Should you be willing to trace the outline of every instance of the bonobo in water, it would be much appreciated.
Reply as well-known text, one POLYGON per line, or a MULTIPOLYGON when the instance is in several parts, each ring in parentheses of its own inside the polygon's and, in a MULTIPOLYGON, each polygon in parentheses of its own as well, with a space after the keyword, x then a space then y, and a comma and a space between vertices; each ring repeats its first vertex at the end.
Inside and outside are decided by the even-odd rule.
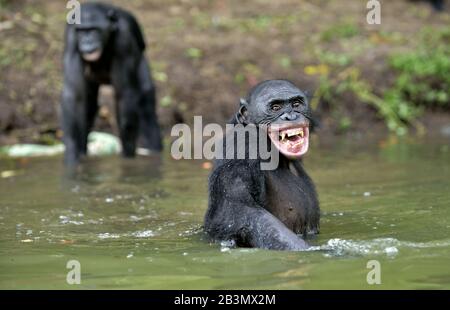
POLYGON ((275 170, 261 170, 260 158, 254 159, 217 159, 209 180, 209 204, 205 219, 205 231, 216 240, 232 240, 239 246, 283 250, 304 250, 309 246, 298 234, 305 235, 319 232, 319 206, 314 184, 304 170, 301 158, 308 150, 310 130, 313 122, 307 96, 289 81, 283 80, 269 80, 259 84, 252 89, 245 100, 241 99, 240 108, 236 114, 234 123, 246 126, 251 124, 268 129, 263 131, 264 139, 269 139, 268 144, 275 148, 279 155, 279 164, 275 170))
POLYGON ((143 135, 144 147, 152 151, 160 151, 162 147, 159 127, 155 110, 156 101, 155 96, 155 89, 148 64, 144 56, 145 44, 142 33, 136 20, 130 13, 111 5, 96 3, 81 4, 81 24, 67 24, 65 36, 64 65, 64 85, 62 99, 61 117, 64 134, 64 142, 66 147, 65 162, 70 165, 78 163, 81 156, 86 154, 87 148, 87 136, 93 125, 98 109, 97 98, 100 84, 109 84, 114 87, 116 99, 116 114, 124 156, 130 157, 135 155, 136 145, 139 132, 143 135))

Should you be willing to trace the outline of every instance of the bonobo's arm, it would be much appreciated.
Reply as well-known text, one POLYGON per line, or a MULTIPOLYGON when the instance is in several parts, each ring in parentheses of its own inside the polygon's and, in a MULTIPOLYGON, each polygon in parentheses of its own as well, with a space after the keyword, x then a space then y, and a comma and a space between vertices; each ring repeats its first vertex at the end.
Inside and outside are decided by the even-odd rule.
POLYGON ((277 250, 303 250, 309 247, 307 243, 288 228, 279 220, 265 209, 262 205, 264 197, 264 177, 260 171, 258 163, 250 163, 244 160, 239 160, 219 167, 213 172, 210 178, 210 195, 209 208, 205 218, 205 227, 208 233, 217 240, 235 240, 238 245, 277 250))
MULTIPOLYGON (((138 68, 140 57, 139 52, 134 48, 130 48, 129 54, 117 53, 113 64, 111 76, 116 95, 117 107, 117 120, 123 148, 123 155, 127 157, 131 157, 135 155, 136 143, 139 127, 139 102, 141 98, 141 94, 139 89, 138 68)), ((116 49, 123 48, 120 44, 116 49)))
POLYGON ((66 44, 64 54, 64 85, 62 95, 61 114, 62 126, 64 133, 64 140, 66 147, 65 158, 66 164, 71 165, 78 163, 80 156, 86 152, 87 136, 88 132, 87 111, 87 105, 90 98, 90 90, 94 88, 85 80, 83 72, 83 65, 79 54, 76 48, 76 43, 75 30, 73 26, 69 26, 66 30, 66 44))

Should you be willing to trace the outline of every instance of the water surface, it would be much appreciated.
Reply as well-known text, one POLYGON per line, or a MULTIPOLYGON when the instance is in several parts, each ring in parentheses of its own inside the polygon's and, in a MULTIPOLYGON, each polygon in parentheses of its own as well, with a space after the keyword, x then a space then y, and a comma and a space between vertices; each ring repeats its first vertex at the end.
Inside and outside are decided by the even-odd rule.
POLYGON ((131 161, 114 157, 90 158, 73 180, 65 175, 59 157, 0 161, 0 289, 68 289, 79 288, 102 289, 116 288, 127 289, 364 289, 450 289, 450 149, 448 141, 397 142, 392 140, 362 146, 344 142, 330 146, 313 147, 304 162, 318 189, 322 212, 320 236, 309 242, 315 246, 310 252, 282 252, 252 249, 235 249, 208 242, 200 229, 207 204, 207 178, 209 171, 202 161, 174 161, 167 152, 162 159, 139 158, 131 161), (73 258, 81 263, 81 285, 66 284, 66 263, 73 258), (369 270, 366 266, 369 260, 378 260, 381 265, 381 285, 369 285, 365 279, 369 270))

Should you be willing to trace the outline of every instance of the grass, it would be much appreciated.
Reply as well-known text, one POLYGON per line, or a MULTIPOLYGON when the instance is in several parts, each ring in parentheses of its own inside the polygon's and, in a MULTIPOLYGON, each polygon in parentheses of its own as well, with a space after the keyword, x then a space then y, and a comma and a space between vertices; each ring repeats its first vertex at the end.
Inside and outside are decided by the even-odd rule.
MULTIPOLYGON (((323 74, 319 84, 318 96, 329 102, 335 102, 335 98, 345 92, 351 92, 359 99, 362 104, 366 104, 376 109, 389 130, 399 135, 405 135, 408 131, 408 127, 413 126, 420 130, 424 129, 417 120, 425 109, 438 107, 444 110, 450 110, 450 103, 449 99, 450 87, 450 30, 446 29, 438 31, 427 29, 423 30, 419 36, 420 40, 416 49, 406 53, 394 53, 389 56, 389 62, 390 73, 393 77, 393 82, 387 85, 387 89, 381 94, 376 94, 381 92, 364 79, 358 67, 352 65, 352 60, 349 55, 326 52, 320 52, 318 57, 322 62, 330 65, 334 70, 329 74, 323 74)), ((338 126, 342 129, 350 128, 351 120, 341 120, 338 126)))
POLYGON ((343 23, 339 23, 331 26, 321 34, 321 39, 326 42, 330 42, 335 40, 351 38, 356 36, 360 33, 359 26, 353 23, 349 22, 345 22, 343 23))

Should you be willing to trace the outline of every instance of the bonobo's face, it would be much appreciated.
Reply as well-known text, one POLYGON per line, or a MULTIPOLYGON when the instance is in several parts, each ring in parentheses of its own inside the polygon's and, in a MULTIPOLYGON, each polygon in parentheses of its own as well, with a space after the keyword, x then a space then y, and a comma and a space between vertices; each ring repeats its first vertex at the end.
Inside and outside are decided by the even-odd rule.
POLYGON ((102 38, 100 29, 94 28, 90 29, 77 29, 78 48, 80 52, 83 59, 89 62, 93 62, 99 60, 102 54, 103 49, 102 38))
POLYGON ((81 14, 81 24, 76 25, 77 43, 78 49, 82 57, 85 61, 92 62, 99 60, 102 55, 103 49, 107 42, 111 31, 111 23, 110 16, 104 15, 106 14, 91 7, 82 7, 81 14))
POLYGON ((250 93, 247 99, 241 102, 240 116, 244 121, 258 125, 266 125, 269 137, 275 147, 284 155, 290 158, 299 158, 305 154, 308 150, 309 142, 309 131, 311 114, 307 98, 304 92, 294 86, 291 82, 284 80, 270 80, 258 84, 250 93))

